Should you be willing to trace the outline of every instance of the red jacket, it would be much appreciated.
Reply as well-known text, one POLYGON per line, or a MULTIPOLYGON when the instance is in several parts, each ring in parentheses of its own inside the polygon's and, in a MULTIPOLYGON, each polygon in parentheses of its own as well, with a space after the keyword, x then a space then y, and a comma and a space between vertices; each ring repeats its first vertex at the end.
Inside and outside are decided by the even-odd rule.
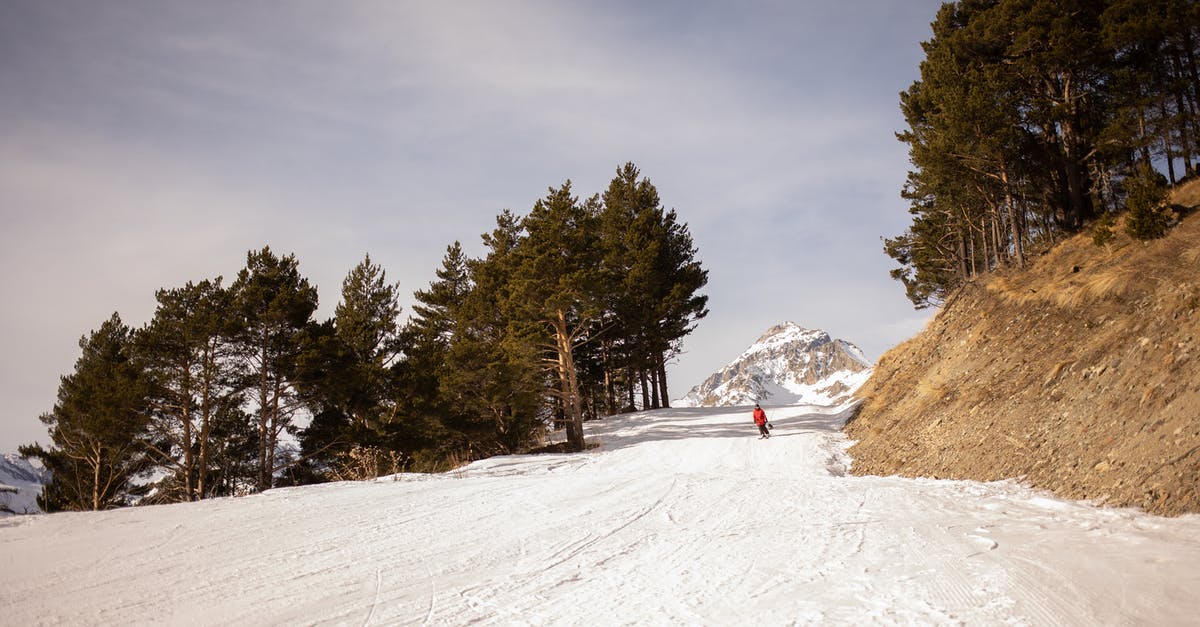
POLYGON ((767 418, 764 410, 760 408, 755 408, 753 413, 753 417, 755 424, 761 426, 767 422, 767 418))

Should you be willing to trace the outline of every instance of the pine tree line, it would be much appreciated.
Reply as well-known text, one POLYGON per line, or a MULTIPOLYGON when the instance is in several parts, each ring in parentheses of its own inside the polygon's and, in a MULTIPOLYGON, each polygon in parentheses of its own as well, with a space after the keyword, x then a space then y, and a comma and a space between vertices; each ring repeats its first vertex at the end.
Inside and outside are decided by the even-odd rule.
MULTIPOLYGON (((901 195, 911 202, 912 225, 900 236, 885 240, 885 251, 901 265, 891 275, 905 284, 910 300, 919 307, 938 304, 953 288, 978 275, 1004 265, 1023 266, 1027 248, 1077 230, 1126 206, 1129 187, 1166 185, 1153 166, 1166 170, 1170 185, 1193 174, 1200 149, 1200 6, 1193 0, 964 0, 943 4, 932 24, 933 38, 922 44, 925 54, 918 80, 902 93, 900 105, 909 128, 897 136, 907 145, 913 166, 901 195)), ((1138 207, 1132 235, 1153 238, 1167 218, 1162 206, 1138 207)))
POLYGON ((157 292, 158 309, 149 324, 133 330, 116 314, 80 341, 82 352, 72 373, 62 377, 55 407, 40 418, 48 426, 51 446, 22 446, 21 454, 40 457, 53 476, 41 499, 45 511, 99 509, 139 502, 174 502, 261 491, 279 485, 365 477, 403 470, 435 470, 488 455, 525 450, 543 441, 548 428, 565 427, 570 450, 583 450, 583 421, 625 411, 669 406, 665 365, 706 312, 707 297, 699 293, 707 281, 686 224, 662 206, 656 188, 631 164, 625 164, 604 193, 580 200, 568 182, 547 192, 525 217, 502 211, 493 230, 481 236, 487 254, 471 260, 457 241, 450 245, 430 287, 414 292, 415 304, 408 323, 400 324, 399 288, 369 256, 347 274, 333 318, 316 321, 317 291, 300 272, 295 255, 279 256, 268 248, 249 252, 237 279, 226 287, 220 277, 157 292))

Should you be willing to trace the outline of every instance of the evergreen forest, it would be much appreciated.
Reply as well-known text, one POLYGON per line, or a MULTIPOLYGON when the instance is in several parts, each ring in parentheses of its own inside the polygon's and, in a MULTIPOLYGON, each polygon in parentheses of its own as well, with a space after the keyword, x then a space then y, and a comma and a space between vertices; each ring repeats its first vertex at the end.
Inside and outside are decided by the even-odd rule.
POLYGON ((932 24, 932 38, 924 43, 919 77, 899 98, 907 129, 897 135, 908 147, 912 167, 901 195, 910 202, 911 224, 903 234, 884 240, 885 252, 900 264, 891 274, 905 285, 908 297, 917 307, 938 306, 958 285, 998 268, 1023 266, 1029 250, 1040 250, 1064 236, 1090 227, 1099 246, 1111 237, 1117 213, 1125 213, 1124 230, 1139 240, 1160 237, 1178 216, 1165 202, 1167 188, 1194 174, 1200 154, 1200 4, 1192 0, 965 0, 944 3, 932 24))
POLYGON ((627 162, 603 193, 580 199, 569 181, 551 189, 523 216, 504 209, 482 239, 485 255, 468 259, 459 241, 448 244, 435 280, 415 294, 411 313, 401 322, 400 289, 368 255, 346 275, 333 318, 317 321, 318 295, 293 254, 281 255, 268 247, 247 252, 245 265, 231 282, 217 277, 157 291, 154 318, 140 328, 132 328, 116 313, 80 340, 81 353, 72 372, 62 377, 53 409, 41 416, 51 442, 21 447, 22 455, 40 458, 53 475, 40 500, 44 511, 103 509, 141 503, 164 503, 252 493, 284 485, 367 478, 404 471, 442 471, 485 456, 544 448, 549 430, 565 430, 564 450, 584 450, 583 421, 627 411, 668 406, 666 366, 706 311, 706 276, 687 226, 673 210, 664 209, 655 186, 627 162))

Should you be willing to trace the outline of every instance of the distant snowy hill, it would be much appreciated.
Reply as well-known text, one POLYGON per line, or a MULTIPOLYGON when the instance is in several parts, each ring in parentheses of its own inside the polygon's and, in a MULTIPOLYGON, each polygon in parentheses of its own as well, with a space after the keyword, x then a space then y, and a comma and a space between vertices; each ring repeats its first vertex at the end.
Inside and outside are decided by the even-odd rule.
POLYGON ((869 378, 873 366, 857 346, 844 340, 831 338, 826 331, 805 329, 791 321, 771 328, 735 360, 709 377, 674 404, 681 407, 712 407, 746 405, 761 401, 776 405, 807 404, 832 405, 844 402, 869 378))
POLYGON ((14 454, 5 454, 0 459, 0 516, 14 514, 41 513, 35 499, 40 495, 45 479, 45 471, 38 462, 30 462, 14 454))

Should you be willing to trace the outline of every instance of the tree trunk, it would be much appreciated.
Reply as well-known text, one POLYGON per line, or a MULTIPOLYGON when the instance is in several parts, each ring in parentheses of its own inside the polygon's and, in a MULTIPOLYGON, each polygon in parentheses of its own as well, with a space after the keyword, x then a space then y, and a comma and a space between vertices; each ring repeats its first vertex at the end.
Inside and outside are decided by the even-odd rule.
POLYGON ((101 457, 101 451, 98 447, 94 447, 94 457, 91 461, 93 472, 92 499, 92 511, 100 511, 100 471, 102 458, 101 457))
MULTIPOLYGON (((1086 179, 1076 153, 1076 147, 1068 144, 1064 146, 1064 154, 1067 179, 1069 203, 1072 213, 1071 225, 1078 229, 1090 215, 1089 203, 1085 188, 1086 184, 1086 179)), ((1064 137, 1064 144, 1075 140, 1064 137)))
POLYGON ((1024 259, 1021 230, 1017 217, 1016 209, 1009 182, 1006 168, 1003 164, 1001 167, 1001 180, 1003 184, 1004 192, 1004 200, 1008 215, 1013 243, 1014 257, 1019 268, 1024 268, 1024 259))
POLYGON ((635 374, 632 365, 626 365, 626 390, 628 399, 628 403, 626 407, 626 411, 636 411, 635 396, 635 374))
POLYGON ((663 354, 659 352, 657 361, 660 385, 661 407, 669 409, 670 405, 665 364, 665 358, 663 354))
POLYGON ((609 341, 602 342, 602 357, 604 365, 604 411, 605 415, 612 415, 616 413, 616 393, 611 361, 612 355, 611 353, 612 345, 609 341))
POLYGON ((1168 172, 1169 181, 1172 186, 1177 183, 1177 179, 1174 166, 1174 162, 1173 145, 1171 137, 1170 125, 1167 122, 1168 116, 1166 107, 1160 101, 1159 105, 1160 111, 1163 121, 1162 129, 1164 150, 1168 172))
POLYGON ((582 414, 578 384, 572 350, 572 339, 568 331, 565 312, 557 309, 552 324, 555 334, 558 372, 560 380, 562 398, 566 415, 568 443, 572 451, 582 451, 585 447, 582 414))
POLYGON ((1052 80, 1049 94, 1052 101, 1057 100, 1064 109, 1064 115, 1058 122, 1058 135, 1061 141, 1059 145, 1064 162, 1068 196, 1068 202, 1072 215, 1069 223, 1075 228, 1080 228, 1084 222, 1092 217, 1091 205, 1089 201, 1087 176, 1084 170, 1076 125, 1078 113, 1072 75, 1069 71, 1058 74, 1056 82, 1052 80))
POLYGON ((218 376, 218 367, 215 340, 210 339, 203 356, 203 366, 204 372, 201 399, 201 427, 198 466, 199 477, 197 483, 199 500, 204 500, 209 489, 207 474, 210 464, 210 449, 211 429, 215 410, 213 398, 213 385, 218 376))
POLYGON ((999 206, 992 204, 989 209, 992 216, 990 223, 993 240, 995 245, 996 263, 997 268, 1007 264, 1008 259, 1007 254, 1008 247, 1004 237, 1001 222, 1003 218, 999 206))
POLYGON ((268 396, 268 338, 265 329, 262 336, 260 371, 260 388, 259 393, 260 399, 259 432, 259 457, 257 487, 259 491, 268 490, 267 479, 267 453, 268 433, 270 422, 269 412, 270 408, 268 396))
POLYGON ((989 243, 987 217, 985 216, 981 218, 980 227, 981 238, 983 246, 983 266, 984 272, 988 272, 992 269, 991 254, 989 243))
POLYGON ((1147 136, 1145 114, 1145 109, 1140 106, 1138 108, 1138 119, 1139 137, 1140 151, 1143 162, 1148 164, 1152 163, 1152 159, 1150 151, 1150 142, 1147 136))
POLYGON ((647 373, 648 375, 644 362, 639 369, 639 376, 642 398, 642 409, 647 409, 651 407, 649 392, 649 383, 647 373))
POLYGON ((652 360, 649 374, 650 382, 650 388, 651 400, 650 409, 656 409, 660 408, 660 401, 658 371, 652 360))
POLYGON ((282 392, 282 383, 277 373, 273 383, 273 392, 271 418, 268 434, 266 474, 267 489, 273 487, 275 468, 275 456, 277 445, 277 438, 280 431, 281 414, 280 399, 282 392))
POLYGON ((182 412, 182 424, 183 432, 182 439, 185 492, 188 502, 196 500, 193 474, 195 470, 194 429, 191 412, 192 393, 191 388, 190 364, 184 376, 181 412, 182 412))
POLYGON ((197 479, 197 500, 203 500, 205 496, 207 471, 209 463, 209 443, 211 424, 211 384, 209 366, 210 368, 210 356, 204 355, 204 377, 201 395, 201 420, 199 440, 197 467, 198 474, 197 479))
POLYGON ((968 220, 964 218, 964 223, 966 231, 970 276, 972 279, 978 275, 977 262, 977 253, 974 235, 974 228, 972 223, 968 220))

